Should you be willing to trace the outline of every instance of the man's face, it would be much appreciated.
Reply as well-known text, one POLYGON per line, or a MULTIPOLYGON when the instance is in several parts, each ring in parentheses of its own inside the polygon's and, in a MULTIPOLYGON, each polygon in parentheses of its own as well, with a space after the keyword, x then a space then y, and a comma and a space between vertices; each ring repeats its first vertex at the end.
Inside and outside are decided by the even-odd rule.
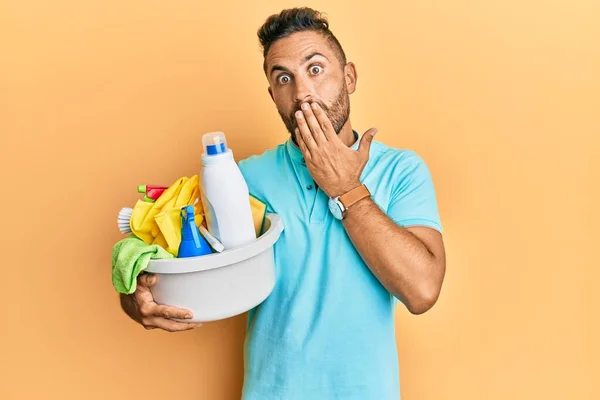
MULTIPOLYGON (((294 131, 297 125, 294 115, 303 102, 317 102, 325 111, 335 130, 338 134, 349 118, 349 94, 354 91, 354 80, 350 79, 351 84, 349 88, 346 76, 348 67, 341 64, 334 49, 327 39, 314 31, 297 32, 277 41, 271 46, 265 60, 267 77, 270 85, 269 92, 287 129, 295 140, 295 135, 294 131)), ((350 66, 350 73, 354 73, 353 66, 350 66)))

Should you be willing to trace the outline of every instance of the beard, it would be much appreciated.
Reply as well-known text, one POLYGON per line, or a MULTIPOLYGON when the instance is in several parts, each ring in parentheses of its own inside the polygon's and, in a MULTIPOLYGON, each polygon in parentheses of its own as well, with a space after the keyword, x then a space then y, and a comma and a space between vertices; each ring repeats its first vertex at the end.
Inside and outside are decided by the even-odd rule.
MULTIPOLYGON (((339 134, 341 130, 348 120, 350 112, 349 96, 346 85, 342 85, 340 91, 331 105, 329 106, 320 101, 316 101, 324 111, 332 125, 336 134, 339 134)), ((287 129, 291 136, 293 141, 297 144, 295 130, 297 127, 297 122, 295 117, 295 113, 300 110, 301 104, 297 104, 289 114, 283 113, 278 107, 278 111, 287 129)))

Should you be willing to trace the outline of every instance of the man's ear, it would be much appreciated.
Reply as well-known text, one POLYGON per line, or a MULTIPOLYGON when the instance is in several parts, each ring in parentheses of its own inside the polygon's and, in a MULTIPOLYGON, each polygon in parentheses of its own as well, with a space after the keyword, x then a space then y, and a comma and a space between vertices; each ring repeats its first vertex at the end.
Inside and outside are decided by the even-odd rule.
POLYGON ((269 85, 268 90, 269 94, 272 100, 274 101, 272 90, 270 86, 269 85))
POLYGON ((345 82, 347 86, 348 93, 351 94, 356 90, 357 74, 356 68, 354 63, 350 62, 349 62, 345 65, 344 70, 345 82))

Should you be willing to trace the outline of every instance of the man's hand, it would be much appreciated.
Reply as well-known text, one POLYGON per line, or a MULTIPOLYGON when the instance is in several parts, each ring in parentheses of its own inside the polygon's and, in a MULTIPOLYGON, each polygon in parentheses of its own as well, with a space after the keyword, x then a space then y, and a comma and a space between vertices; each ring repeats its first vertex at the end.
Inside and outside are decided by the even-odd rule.
POLYGON ((130 295, 121 294, 121 304, 125 312, 134 320, 142 325, 147 329, 153 329, 158 328, 166 331, 173 332, 189 330, 198 327, 203 323, 191 323, 174 321, 168 318, 188 319, 192 317, 192 313, 187 310, 163 305, 159 305, 155 302, 149 289, 156 284, 158 277, 152 274, 143 274, 138 277, 136 291, 130 295))
POLYGON ((316 103, 303 103, 300 111, 295 114, 298 126, 296 133, 297 142, 304 156, 308 169, 316 183, 329 197, 338 197, 361 185, 360 178, 362 172, 369 159, 370 146, 377 129, 371 128, 362 137, 358 151, 354 151, 344 144, 337 135, 329 119, 322 108, 316 103))

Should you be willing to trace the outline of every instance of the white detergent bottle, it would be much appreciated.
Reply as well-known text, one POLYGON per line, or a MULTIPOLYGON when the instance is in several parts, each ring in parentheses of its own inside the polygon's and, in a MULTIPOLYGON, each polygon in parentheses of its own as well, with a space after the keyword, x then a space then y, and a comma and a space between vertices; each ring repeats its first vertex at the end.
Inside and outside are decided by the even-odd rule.
POLYGON ((203 170, 202 175, 202 198, 208 230, 220 241, 226 250, 237 248, 253 242, 256 237, 247 184, 239 168, 234 159, 232 151, 228 149, 224 132, 211 132, 203 135, 202 139, 204 150, 202 157, 203 170))

